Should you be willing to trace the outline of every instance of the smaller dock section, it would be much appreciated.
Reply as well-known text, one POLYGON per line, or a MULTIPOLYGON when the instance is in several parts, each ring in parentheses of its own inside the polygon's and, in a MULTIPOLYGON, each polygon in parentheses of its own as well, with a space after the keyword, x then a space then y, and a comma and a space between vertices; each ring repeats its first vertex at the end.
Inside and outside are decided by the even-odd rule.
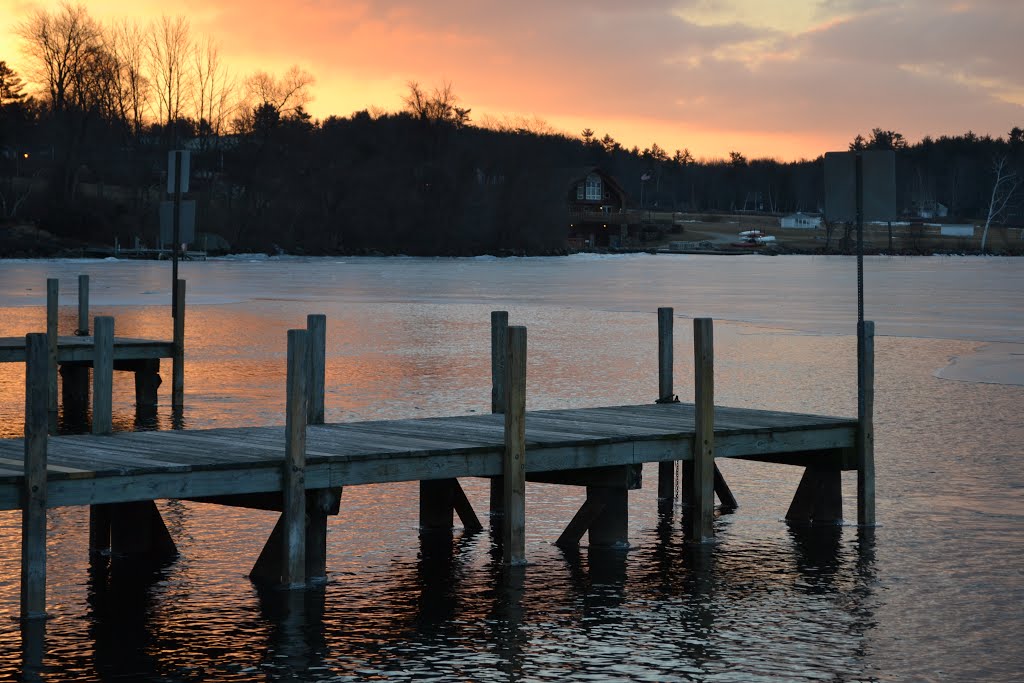
MULTIPOLYGON (((61 395, 66 409, 83 413, 89 401, 89 371, 99 361, 101 368, 110 363, 113 370, 133 372, 135 376, 137 407, 150 410, 157 405, 157 391, 162 382, 160 375, 160 360, 172 360, 172 407, 183 406, 184 358, 185 280, 179 280, 176 295, 180 300, 174 320, 172 340, 139 339, 113 336, 113 330, 93 334, 101 324, 94 324, 91 331, 89 313, 89 275, 80 275, 78 279, 78 324, 72 335, 60 335, 58 328, 58 310, 59 288, 57 279, 47 279, 47 332, 49 377, 48 410, 54 414, 58 407, 58 374, 61 378, 61 395)), ((0 337, 0 363, 24 363, 28 357, 26 337, 0 337)))

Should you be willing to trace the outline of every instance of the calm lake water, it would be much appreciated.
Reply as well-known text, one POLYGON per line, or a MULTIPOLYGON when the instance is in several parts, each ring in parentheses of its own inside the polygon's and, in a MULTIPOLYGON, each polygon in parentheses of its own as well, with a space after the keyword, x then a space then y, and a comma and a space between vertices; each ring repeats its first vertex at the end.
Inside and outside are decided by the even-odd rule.
MULTIPOLYGON (((349 487, 329 528, 329 583, 319 589, 292 594, 257 590, 245 577, 275 521, 275 514, 168 501, 158 503, 181 554, 176 561, 148 575, 88 564, 86 508, 50 512, 48 605, 43 666, 25 673, 48 681, 457 681, 1003 681, 1022 680, 1024 618, 1024 446, 1024 260, 937 257, 866 259, 866 317, 876 321, 876 446, 879 528, 792 528, 781 522, 801 474, 795 467, 720 461, 741 508, 717 519, 715 544, 684 544, 678 511, 659 517, 655 496, 656 469, 644 469, 645 487, 630 494, 630 550, 563 552, 552 544, 583 500, 582 490, 529 484, 527 494, 527 567, 503 569, 490 532, 420 539, 416 484, 349 487)), ((656 308, 676 307, 676 392, 686 401, 693 393, 691 316, 715 317, 716 393, 720 405, 855 415, 855 264, 843 257, 635 256, 518 259, 231 259, 181 265, 188 284, 185 427, 284 424, 285 330, 304 326, 308 312, 328 315, 327 418, 329 422, 489 411, 489 312, 500 308, 529 329, 528 408, 578 407, 652 401, 657 395, 656 308)), ((76 275, 91 275, 93 313, 115 315, 118 335, 170 338, 169 263, 100 261, 1 261, 0 266, 0 337, 44 330, 45 279, 61 278, 62 332, 74 328, 76 275)), ((23 675, 18 621, 20 514, 0 514, 0 680, 23 675)), ((19 436, 22 428, 24 368, 0 365, 0 436, 19 436)), ((129 375, 115 377, 115 429, 134 429, 133 390, 129 375)), ((486 513, 487 482, 463 482, 478 513, 486 513)), ((844 475, 845 516, 855 520, 855 476, 844 475)), ((172 427, 168 381, 164 382, 157 428, 172 427)))

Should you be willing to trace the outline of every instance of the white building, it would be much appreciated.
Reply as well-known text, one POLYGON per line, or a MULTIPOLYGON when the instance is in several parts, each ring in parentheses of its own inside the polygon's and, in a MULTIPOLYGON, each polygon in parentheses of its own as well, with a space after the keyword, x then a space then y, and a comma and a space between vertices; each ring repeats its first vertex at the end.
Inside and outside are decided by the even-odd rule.
POLYGON ((815 229, 821 227, 821 220, 820 216, 813 216, 799 212, 782 217, 780 221, 782 228, 794 228, 815 229))

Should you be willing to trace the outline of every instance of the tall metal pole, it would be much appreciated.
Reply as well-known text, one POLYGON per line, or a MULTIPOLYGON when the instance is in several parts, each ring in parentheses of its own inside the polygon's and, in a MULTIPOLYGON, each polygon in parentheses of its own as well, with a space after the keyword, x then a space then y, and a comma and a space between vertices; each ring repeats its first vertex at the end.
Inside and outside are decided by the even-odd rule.
POLYGON ((177 305, 178 299, 177 295, 178 279, 178 247, 180 240, 180 222, 182 193, 181 188, 182 164, 182 151, 174 151, 174 172, 173 187, 174 191, 172 227, 172 318, 178 318, 177 305))

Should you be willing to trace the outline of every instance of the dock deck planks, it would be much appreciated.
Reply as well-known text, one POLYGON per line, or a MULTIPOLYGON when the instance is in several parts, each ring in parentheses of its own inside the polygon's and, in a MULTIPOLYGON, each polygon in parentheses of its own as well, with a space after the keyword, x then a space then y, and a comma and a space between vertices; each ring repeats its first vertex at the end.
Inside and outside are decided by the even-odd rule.
MULTIPOLYGON (((49 506, 280 490, 286 430, 279 426, 152 432, 126 432, 103 436, 87 435, 53 436, 49 438, 47 476, 51 484, 49 506)), ((312 425, 307 428, 307 488, 501 474, 504 421, 499 413, 461 416, 312 425)), ((694 435, 694 405, 682 403, 535 411, 526 414, 527 472, 689 459, 694 435)), ((759 410, 715 407, 716 457, 753 457, 782 453, 819 451, 854 447, 857 419, 759 410)), ((0 509, 19 509, 24 444, 22 439, 0 440, 0 509)))

